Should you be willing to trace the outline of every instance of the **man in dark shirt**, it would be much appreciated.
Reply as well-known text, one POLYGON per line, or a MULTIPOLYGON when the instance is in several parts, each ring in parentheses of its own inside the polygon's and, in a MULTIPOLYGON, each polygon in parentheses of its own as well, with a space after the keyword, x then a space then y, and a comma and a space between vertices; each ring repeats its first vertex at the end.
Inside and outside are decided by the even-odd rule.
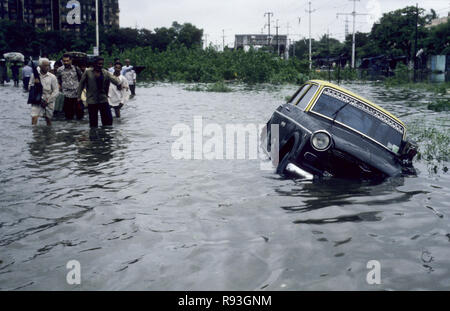
POLYGON ((119 80, 106 70, 103 69, 104 63, 104 59, 101 57, 97 57, 95 61, 93 69, 89 68, 83 74, 78 89, 78 101, 81 102, 81 96, 84 88, 86 88, 86 93, 89 115, 90 127, 98 127, 98 113, 100 112, 103 127, 104 126, 109 126, 113 124, 113 120, 108 100, 108 96, 110 84, 112 82, 115 86, 110 87, 116 87, 120 90, 121 88, 119 80))
POLYGON ((20 64, 19 66, 18 62, 13 62, 11 66, 11 70, 14 83, 14 86, 17 87, 19 86, 19 76, 20 64))

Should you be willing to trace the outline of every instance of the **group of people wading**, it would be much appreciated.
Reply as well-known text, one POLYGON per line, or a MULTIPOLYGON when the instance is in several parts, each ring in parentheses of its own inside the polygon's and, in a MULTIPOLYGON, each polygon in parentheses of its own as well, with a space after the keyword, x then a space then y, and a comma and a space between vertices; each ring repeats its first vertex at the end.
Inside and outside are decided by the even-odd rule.
POLYGON ((55 105, 63 105, 63 109, 66 120, 82 120, 84 116, 84 111, 87 106, 90 128, 98 127, 98 116, 100 112, 102 126, 113 126, 113 118, 111 109, 113 109, 116 117, 120 118, 121 109, 130 98, 130 94, 134 96, 136 79, 136 74, 127 58, 125 66, 116 58, 114 64, 109 70, 104 69, 104 59, 97 56, 92 67, 82 66, 78 67, 72 64, 72 55, 64 54, 62 58, 62 66, 58 66, 58 62, 54 65, 53 74, 50 70, 50 61, 46 58, 40 58, 38 68, 33 68, 28 88, 30 92, 29 103, 31 107, 32 124, 36 125, 40 117, 44 117, 49 127, 55 110, 55 105), (39 93, 38 100, 30 98, 36 98, 35 93, 39 93))

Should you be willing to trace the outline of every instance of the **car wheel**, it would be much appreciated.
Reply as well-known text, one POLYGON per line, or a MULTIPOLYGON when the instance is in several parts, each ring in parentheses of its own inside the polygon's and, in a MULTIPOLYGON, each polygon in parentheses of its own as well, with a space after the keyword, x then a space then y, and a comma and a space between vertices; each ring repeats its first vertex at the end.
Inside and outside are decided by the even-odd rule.
POLYGON ((289 164, 294 162, 294 153, 295 153, 294 149, 292 149, 284 155, 280 161, 280 163, 278 164, 276 172, 280 175, 286 175, 286 169, 289 164))

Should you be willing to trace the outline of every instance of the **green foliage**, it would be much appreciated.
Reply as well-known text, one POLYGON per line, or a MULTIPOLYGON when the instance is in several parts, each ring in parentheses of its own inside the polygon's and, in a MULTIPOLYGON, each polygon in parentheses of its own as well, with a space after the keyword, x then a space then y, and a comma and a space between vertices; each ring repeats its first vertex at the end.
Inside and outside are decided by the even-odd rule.
MULTIPOLYGON (((362 58, 383 55, 395 57, 398 56, 407 56, 408 60, 412 59, 414 55, 414 46, 416 30, 416 7, 412 6, 408 6, 404 8, 383 14, 382 18, 377 22, 373 26, 370 33, 364 33, 356 32, 356 58, 362 58)), ((419 8, 418 27, 418 49, 423 48, 426 55, 446 55, 450 54, 450 23, 448 22, 434 27, 426 28, 437 15, 432 9, 430 14, 426 14, 424 9, 419 8)), ((333 58, 340 56, 348 61, 351 59, 352 47, 352 35, 348 35, 343 43, 331 38, 329 40, 325 35, 319 40, 312 40, 312 51, 313 63, 318 59, 323 59, 328 57, 333 58)), ((307 60, 309 55, 309 40, 303 39, 296 42, 291 54, 297 58, 307 60)))
POLYGON ((221 81, 222 82, 217 82, 212 84, 204 85, 200 85, 198 84, 184 88, 184 90, 188 91, 199 92, 219 92, 223 93, 230 92, 234 91, 223 82, 221 81))
POLYGON ((417 121, 408 125, 409 137, 419 144, 419 148, 417 156, 417 160, 425 161, 426 165, 431 173, 437 174, 440 169, 444 172, 448 172, 448 162, 450 159, 450 150, 448 147, 450 143, 450 130, 446 128, 439 129, 434 127, 429 127, 419 121, 417 121))
POLYGON ((408 126, 409 134, 414 141, 418 142, 420 147, 419 150, 418 159, 423 159, 429 162, 439 162, 439 163, 447 161, 450 159, 450 150, 448 147, 450 144, 450 129, 445 129, 441 130, 434 128, 423 127, 423 125, 417 123, 408 126))
POLYGON ((422 82, 420 83, 416 83, 405 81, 407 82, 401 82, 403 81, 394 78, 391 78, 384 80, 384 85, 387 87, 399 87, 403 89, 413 89, 426 91, 435 93, 436 94, 444 95, 447 94, 450 89, 450 82, 436 83, 426 83, 422 82))
POLYGON ((201 92, 205 91, 205 89, 199 85, 197 83, 196 85, 185 87, 184 90, 189 91, 197 92, 201 92))
POLYGON ((435 100, 437 101, 431 103, 428 105, 428 109, 432 110, 437 112, 450 111, 450 99, 446 98, 448 99, 435 100))
POLYGON ((22 23, 16 23, 6 20, 0 20, 0 54, 2 55, 7 52, 21 52, 29 55, 37 53, 38 55, 40 47, 42 43, 38 38, 38 34, 34 28, 30 25, 22 23))
POLYGON ((389 87, 394 86, 398 86, 402 84, 406 84, 410 82, 410 79, 411 73, 407 66, 401 63, 400 64, 399 63, 394 71, 394 76, 388 78, 384 80, 385 85, 389 87))
POLYGON ((224 82, 217 82, 213 84, 208 86, 206 89, 207 92, 232 92, 232 89, 227 86, 226 86, 224 82))
MULTIPOLYGON (((416 27, 415 28, 417 7, 411 6, 410 6, 384 14, 379 23, 375 23, 371 32, 371 39, 375 42, 378 49, 378 53, 383 54, 388 50, 390 55, 397 56, 407 55, 412 57, 414 52, 414 42, 416 27)), ((418 38, 421 40, 426 37, 427 31, 425 27, 427 21, 423 15, 424 9, 419 8, 418 31, 418 38)))
POLYGON ((429 34, 424 41, 424 45, 426 48, 428 53, 434 55, 450 55, 450 23, 448 20, 447 22, 430 28, 429 34))
POLYGON ((223 52, 219 52, 211 48, 204 50, 200 48, 188 48, 184 46, 170 45, 165 52, 156 50, 149 47, 139 47, 127 50, 111 56, 104 54, 106 64, 112 62, 114 57, 122 59, 129 58, 134 64, 147 67, 140 75, 141 80, 196 83, 213 83, 227 81, 236 81, 250 84, 265 83, 269 82, 274 84, 289 83, 301 84, 308 79, 305 63, 296 59, 284 60, 272 54, 261 51, 251 50, 247 52, 240 50, 227 50, 223 52))

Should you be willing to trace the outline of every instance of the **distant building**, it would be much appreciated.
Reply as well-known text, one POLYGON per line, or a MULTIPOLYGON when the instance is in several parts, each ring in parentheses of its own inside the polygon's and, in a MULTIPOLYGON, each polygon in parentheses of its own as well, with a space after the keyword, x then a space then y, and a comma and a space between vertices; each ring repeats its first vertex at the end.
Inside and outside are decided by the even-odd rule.
POLYGON ((271 46, 275 48, 279 46, 280 50, 280 54, 283 55, 288 47, 288 42, 287 35, 271 35, 270 37, 266 34, 242 34, 238 35, 235 35, 235 49, 242 49, 246 50, 251 47, 257 48, 267 46, 271 46))
MULTIPOLYGON (((96 18, 95 5, 95 0, 77 0, 80 4, 81 20, 81 25, 69 25, 67 22, 67 15, 72 9, 72 7, 67 8, 70 0, 0 0, 0 19, 23 22, 30 24, 37 28, 48 31, 53 30, 79 30, 86 26, 88 22, 95 22, 96 18)), ((110 27, 119 27, 119 0, 99 0, 99 24, 110 27)))
POLYGON ((431 24, 426 26, 428 28, 433 27, 438 25, 443 24, 449 21, 450 19, 450 12, 449 12, 447 17, 438 18, 431 21, 431 24))

